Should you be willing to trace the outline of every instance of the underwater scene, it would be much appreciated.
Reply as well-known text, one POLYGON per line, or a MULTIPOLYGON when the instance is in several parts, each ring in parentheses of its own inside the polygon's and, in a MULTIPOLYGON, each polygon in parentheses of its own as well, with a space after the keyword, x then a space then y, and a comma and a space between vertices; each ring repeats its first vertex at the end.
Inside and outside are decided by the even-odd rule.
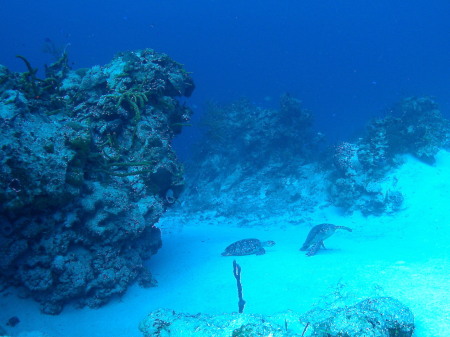
POLYGON ((273 0, 245 1, 187 0, 36 1, 1 1, 0 21, 0 336, 24 337, 449 337, 450 332, 450 2, 442 0, 315 1, 273 0))

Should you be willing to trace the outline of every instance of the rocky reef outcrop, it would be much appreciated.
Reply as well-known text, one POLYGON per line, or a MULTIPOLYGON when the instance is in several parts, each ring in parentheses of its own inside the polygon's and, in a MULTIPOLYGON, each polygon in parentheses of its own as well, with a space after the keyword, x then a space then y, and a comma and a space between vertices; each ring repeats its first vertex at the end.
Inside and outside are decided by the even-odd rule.
POLYGON ((87 69, 73 70, 69 68, 66 54, 45 69, 45 79, 38 78, 37 72, 24 57, 20 56, 28 71, 21 73, 12 72, 0 65, 0 127, 2 136, 0 140, 0 283, 3 287, 12 286, 21 287, 23 296, 31 296, 42 304, 42 312, 57 315, 68 301, 75 300, 82 306, 99 307, 113 296, 122 294, 132 282, 137 280, 144 286, 154 285, 156 281, 143 265, 144 260, 157 252, 161 245, 160 231, 155 225, 163 213, 178 197, 184 186, 183 168, 171 146, 172 139, 190 118, 192 111, 180 102, 176 97, 190 96, 194 88, 193 81, 182 66, 165 55, 149 49, 120 53, 108 64, 87 69))
POLYGON ((287 94, 281 97, 279 109, 267 109, 259 107, 244 99, 227 105, 210 104, 204 116, 205 138, 196 148, 197 155, 194 163, 187 173, 190 183, 183 197, 186 208, 194 213, 199 210, 211 217, 221 216, 224 220, 232 218, 243 225, 255 224, 278 215, 289 214, 290 222, 297 223, 310 220, 308 214, 318 207, 337 206, 346 213, 359 211, 366 215, 394 214, 403 208, 405 196, 398 186, 398 178, 390 173, 402 163, 402 155, 409 154, 429 164, 433 163, 434 157, 439 150, 448 147, 449 123, 442 115, 435 101, 429 97, 409 97, 394 105, 386 116, 372 120, 358 138, 327 147, 323 145, 324 135, 312 129, 312 113, 303 108, 299 100, 287 94))
POLYGON ((205 114, 203 121, 209 142, 204 143, 201 150, 203 154, 213 153, 220 156, 224 164, 242 163, 246 171, 257 171, 262 167, 274 162, 288 161, 293 153, 297 153, 298 158, 310 158, 314 152, 313 138, 311 126, 313 119, 311 112, 304 108, 299 100, 288 94, 284 94, 280 97, 278 109, 268 109, 257 106, 244 98, 229 104, 221 105, 210 103, 205 114))
POLYGON ((386 180, 386 173, 401 163, 400 155, 409 154, 429 164, 434 164, 435 156, 439 150, 446 147, 448 142, 450 129, 448 120, 444 118, 435 101, 429 97, 411 97, 403 100, 391 108, 387 116, 373 120, 367 126, 365 133, 358 140, 351 142, 343 142, 335 146, 332 158, 334 168, 331 175, 330 196, 332 203, 350 212, 358 209, 365 214, 374 214, 393 213, 401 209, 404 197, 398 188, 396 179, 386 180))
POLYGON ((263 108, 243 99, 224 105, 210 104, 203 118, 203 125, 205 129, 205 137, 195 148, 195 158, 192 165, 187 165, 188 185, 182 199, 186 209, 193 212, 202 211, 206 214, 240 221, 244 225, 287 212, 300 213, 305 210, 311 210, 317 203, 322 191, 326 189, 322 183, 324 179, 319 172, 315 160, 324 137, 312 128, 313 117, 310 111, 304 108, 299 100, 287 94, 281 96, 278 109, 263 108))
POLYGON ((259 336, 292 337, 308 336, 315 337, 338 337, 342 336, 355 337, 412 337, 415 328, 413 315, 409 308, 394 298, 388 297, 376 297, 366 299, 352 306, 341 307, 323 310, 316 309, 302 315, 292 311, 287 311, 272 315, 246 314, 235 313, 218 315, 177 313, 173 310, 161 309, 152 312, 140 323, 139 328, 145 337, 161 337, 170 336, 174 337, 190 335, 200 336, 235 337, 254 337, 259 336))

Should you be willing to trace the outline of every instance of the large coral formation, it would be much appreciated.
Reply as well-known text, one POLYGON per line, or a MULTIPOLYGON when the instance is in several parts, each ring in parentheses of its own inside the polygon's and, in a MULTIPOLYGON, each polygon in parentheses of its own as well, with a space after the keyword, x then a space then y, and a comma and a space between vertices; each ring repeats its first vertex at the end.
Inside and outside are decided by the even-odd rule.
POLYGON ((360 210, 365 214, 378 214, 395 212, 401 208, 404 197, 396 187, 397 180, 386 181, 385 176, 388 171, 398 165, 398 156, 404 154, 410 154, 427 163, 433 164, 436 153, 446 146, 450 129, 448 120, 443 117, 436 103, 430 97, 411 97, 403 100, 392 108, 388 116, 374 120, 368 124, 365 134, 354 143, 344 142, 336 146, 333 157, 334 169, 331 177, 334 182, 330 187, 330 196, 334 204, 349 211, 360 210))
POLYGON ((10 285, 21 287, 25 293, 39 301, 45 313, 58 314, 69 300, 77 300, 79 304, 97 307, 107 302, 112 296, 122 294, 133 281, 138 280, 144 285, 152 285, 156 282, 143 266, 143 261, 156 253, 161 245, 160 231, 155 225, 164 211, 179 195, 184 186, 183 169, 171 147, 171 141, 191 115, 191 110, 177 101, 177 96, 189 96, 194 88, 193 81, 180 65, 165 55, 147 49, 119 54, 107 65, 73 71, 69 69, 65 53, 55 64, 46 68, 46 80, 38 79, 34 70, 24 58, 28 71, 24 73, 14 73, 0 65, 0 126, 2 134, 0 142, 0 199, 1 203, 0 230, 0 281, 3 287, 10 285), (166 193, 172 196, 172 202, 167 202, 166 193))
POLYGON ((311 208, 317 202, 314 198, 321 194, 316 192, 323 187, 320 182, 323 177, 312 173, 317 171, 317 167, 313 162, 323 136, 312 131, 312 114, 301 106, 300 101, 286 93, 281 97, 279 109, 268 109, 259 107, 244 99, 226 105, 210 104, 204 116, 205 138, 196 148, 196 155, 193 167, 187 173, 191 187, 186 189, 183 201, 185 206, 192 211, 210 211, 216 216, 239 219, 245 222, 261 219, 288 211, 297 212, 311 208))
POLYGON ((449 121, 445 119, 440 111, 437 103, 431 97, 410 97, 403 100, 393 107, 389 115, 384 118, 378 119, 369 124, 368 130, 365 143, 369 145, 372 149, 380 148, 384 148, 383 153, 378 154, 378 160, 386 160, 391 161, 394 156, 400 153, 408 153, 414 155, 419 159, 430 164, 434 163, 436 154, 446 143, 448 139, 449 129, 449 121))
POLYGON ((301 106, 301 102, 288 94, 284 94, 280 99, 280 109, 265 109, 257 106, 244 99, 235 102, 227 105, 210 104, 205 115, 204 122, 209 140, 201 149, 205 152, 213 151, 217 155, 221 155, 223 161, 227 160, 229 164, 235 162, 237 158, 244 166, 244 170, 255 171, 271 162, 277 162, 281 160, 288 160, 293 153, 297 153, 298 157, 310 158, 314 151, 313 137, 311 128, 312 114, 301 106))
POLYGON ((288 95, 281 97, 279 110, 260 108, 243 99, 227 106, 210 105, 204 120, 206 128, 205 139, 197 148, 198 154, 193 168, 188 172, 191 184, 185 195, 185 205, 194 211, 202 210, 213 216, 233 217, 242 224, 257 223, 278 214, 289 214, 293 223, 308 220, 308 212, 315 207, 324 207, 331 203, 347 212, 360 211, 365 215, 393 214, 404 207, 404 196, 398 186, 398 179, 388 173, 399 164, 403 154, 409 154, 431 164, 438 150, 448 146, 449 123, 441 114, 435 102, 430 97, 418 97, 408 98, 395 105, 388 116, 371 121, 364 132, 357 140, 341 142, 327 150, 319 144, 324 135, 313 131, 311 113, 302 108, 298 100, 288 95))

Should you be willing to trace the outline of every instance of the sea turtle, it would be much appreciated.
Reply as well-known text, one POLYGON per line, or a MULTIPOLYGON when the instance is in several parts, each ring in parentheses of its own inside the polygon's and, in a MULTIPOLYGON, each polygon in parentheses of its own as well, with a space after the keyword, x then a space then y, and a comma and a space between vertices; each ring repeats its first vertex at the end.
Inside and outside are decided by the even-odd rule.
POLYGON ((255 254, 257 255, 261 255, 265 254, 265 249, 262 247, 269 247, 275 245, 275 241, 268 241, 262 242, 257 239, 244 239, 233 243, 227 247, 226 247, 225 251, 220 255, 225 256, 239 256, 255 254))
POLYGON ((338 226, 331 224, 323 223, 325 224, 320 224, 313 227, 310 231, 303 245, 300 249, 302 251, 308 250, 306 256, 312 256, 316 254, 321 247, 325 248, 323 241, 328 238, 333 234, 334 234, 337 229, 343 229, 351 232, 353 230, 344 226, 338 226))

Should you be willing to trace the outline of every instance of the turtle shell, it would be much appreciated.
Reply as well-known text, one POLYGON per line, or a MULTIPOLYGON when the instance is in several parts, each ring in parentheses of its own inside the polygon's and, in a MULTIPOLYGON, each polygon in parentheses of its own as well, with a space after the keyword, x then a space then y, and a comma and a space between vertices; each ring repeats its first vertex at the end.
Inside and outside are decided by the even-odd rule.
POLYGON ((336 226, 331 224, 325 224, 322 224, 314 226, 310 231, 301 249, 302 250, 306 250, 311 246, 317 243, 321 242, 330 236, 335 232, 336 228, 336 226))
POLYGON ((245 239, 235 242, 228 246, 222 254, 224 256, 239 256, 255 254, 257 255, 261 255, 265 253, 265 251, 260 240, 256 239, 245 239))

